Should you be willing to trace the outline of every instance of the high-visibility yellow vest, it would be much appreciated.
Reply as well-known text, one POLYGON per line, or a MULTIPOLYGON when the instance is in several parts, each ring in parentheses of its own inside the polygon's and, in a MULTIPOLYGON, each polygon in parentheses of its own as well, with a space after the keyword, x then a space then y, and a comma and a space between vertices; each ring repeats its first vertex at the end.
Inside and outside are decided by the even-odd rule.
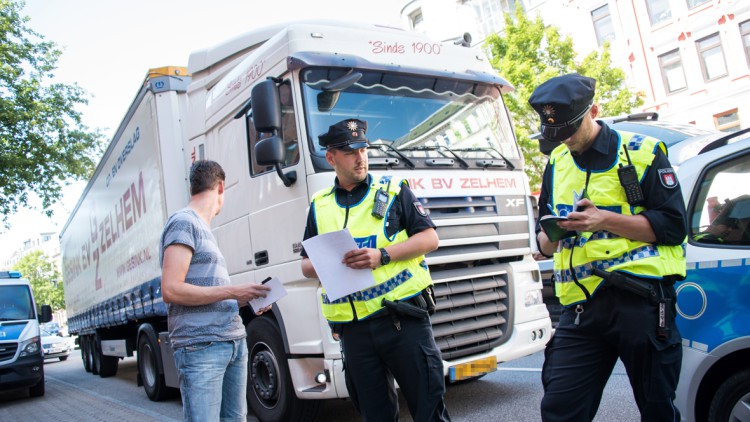
MULTIPOLYGON (((406 299, 418 294, 433 283, 423 255, 409 260, 392 261, 390 264, 373 269, 375 284, 371 287, 331 302, 323 289, 321 300, 323 314, 329 322, 338 323, 364 319, 381 310, 383 298, 392 301, 406 299)), ((388 189, 389 197, 388 210, 390 210, 400 190, 401 183, 392 183, 388 186, 389 177, 384 177, 377 183, 372 183, 367 194, 359 203, 349 206, 347 227, 360 248, 382 248, 405 241, 409 236, 404 228, 389 239, 386 233, 387 218, 381 219, 371 216, 375 194, 379 188, 388 189)), ((346 208, 341 206, 336 202, 334 190, 328 188, 315 193, 311 204, 319 234, 341 230, 346 219, 346 208)))
MULTIPOLYGON (((574 281, 573 273, 581 285, 592 295, 601 284, 602 278, 592 275, 594 267, 608 271, 615 270, 647 278, 660 279, 665 275, 675 275, 686 276, 685 245, 667 246, 628 239, 604 230, 595 232, 584 232, 575 237, 561 239, 559 249, 554 255, 555 288, 561 304, 565 306, 586 301, 586 294, 574 281)), ((656 139, 638 134, 615 131, 618 135, 618 159, 610 169, 592 171, 587 189, 588 197, 597 208, 626 215, 635 215, 646 209, 639 206, 631 206, 627 201, 625 192, 619 181, 617 171, 619 164, 628 165, 628 160, 623 148, 623 142, 641 180, 654 158, 658 147, 666 153, 666 145, 656 139)), ((565 215, 573 210, 573 191, 581 192, 586 184, 586 170, 578 167, 566 146, 560 145, 551 154, 550 158, 553 174, 550 204, 558 215, 565 215)))

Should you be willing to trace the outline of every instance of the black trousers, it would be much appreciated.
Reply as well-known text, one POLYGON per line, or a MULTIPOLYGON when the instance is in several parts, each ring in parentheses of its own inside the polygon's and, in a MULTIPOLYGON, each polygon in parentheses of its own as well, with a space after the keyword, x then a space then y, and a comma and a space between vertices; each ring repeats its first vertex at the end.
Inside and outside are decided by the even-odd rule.
POLYGON ((445 383, 441 356, 434 340, 429 318, 419 319, 407 316, 399 316, 401 331, 397 330, 390 315, 374 319, 345 324, 341 335, 344 357, 345 375, 350 396, 366 422, 398 421, 399 407, 398 397, 393 384, 394 377, 406 399, 413 420, 417 422, 430 421, 451 421, 444 403, 445 383))
MULTIPOLYGON (((649 303, 646 299, 629 292, 610 287, 603 287, 587 302, 582 304, 584 311, 580 315, 579 326, 574 323, 576 317, 575 306, 564 310, 555 333, 546 348, 542 376, 544 395, 541 405, 542 421, 591 421, 597 412, 604 388, 619 357, 624 363, 641 417, 642 421, 680 421, 680 415, 673 403, 681 366, 682 353, 681 338, 674 320, 674 307, 667 322, 668 334, 665 338, 657 335, 658 305, 649 303)), ((662 284, 666 297, 675 297, 674 286, 662 284)))

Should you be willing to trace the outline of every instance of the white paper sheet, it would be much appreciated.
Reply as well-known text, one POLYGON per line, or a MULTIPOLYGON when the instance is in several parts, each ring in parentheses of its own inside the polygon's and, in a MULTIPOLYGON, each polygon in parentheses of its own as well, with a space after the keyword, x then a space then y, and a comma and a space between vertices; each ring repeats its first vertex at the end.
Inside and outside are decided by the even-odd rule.
POLYGON ((269 287, 271 290, 267 292, 265 298, 261 297, 252 300, 247 303, 252 307, 254 312, 258 312, 259 310, 272 304, 287 295, 287 292, 279 279, 275 277, 271 277, 270 279, 264 280, 263 284, 269 287))
POLYGON ((347 252, 358 248, 348 229, 344 229, 339 231, 322 234, 303 241, 303 246, 315 269, 319 279, 323 285, 330 300, 336 300, 347 295, 373 286, 375 282, 371 269, 352 269, 342 263, 343 257, 347 252))

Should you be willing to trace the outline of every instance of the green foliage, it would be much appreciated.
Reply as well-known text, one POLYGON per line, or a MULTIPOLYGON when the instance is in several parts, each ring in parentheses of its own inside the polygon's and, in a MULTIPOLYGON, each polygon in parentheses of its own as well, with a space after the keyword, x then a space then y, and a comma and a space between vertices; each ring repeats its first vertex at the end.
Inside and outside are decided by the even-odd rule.
POLYGON ((15 266, 16 270, 21 272, 22 276, 29 280, 37 304, 49 304, 53 311, 65 308, 65 304, 62 278, 53 260, 45 255, 42 251, 37 250, 29 253, 22 257, 15 266))
POLYGON ((545 81, 553 77, 575 72, 597 79, 597 92, 595 100, 604 108, 600 116, 612 116, 629 112, 634 108, 642 105, 644 96, 642 92, 634 93, 624 86, 626 76, 623 70, 612 66, 609 46, 605 45, 601 52, 593 51, 579 63, 576 62, 576 54, 571 38, 563 36, 555 26, 545 26, 540 17, 531 19, 525 15, 523 8, 517 7, 513 15, 505 14, 505 26, 503 34, 495 34, 487 38, 485 46, 494 68, 517 89, 504 98, 513 120, 519 144, 525 158, 525 168, 533 191, 539 189, 543 172, 547 159, 538 149, 538 142, 529 138, 539 130, 539 116, 528 104, 528 99, 536 87, 545 81))
POLYGON ((98 130, 90 131, 81 121, 81 114, 76 110, 77 106, 87 104, 84 90, 78 86, 52 82, 57 61, 61 53, 57 46, 26 26, 29 18, 20 16, 24 3, 20 0, 0 0, 0 212, 3 220, 7 225, 7 218, 19 208, 28 205, 28 196, 31 191, 40 197, 47 214, 51 214, 49 207, 61 197, 61 186, 73 180, 87 178, 92 174, 102 150, 102 135, 98 130))

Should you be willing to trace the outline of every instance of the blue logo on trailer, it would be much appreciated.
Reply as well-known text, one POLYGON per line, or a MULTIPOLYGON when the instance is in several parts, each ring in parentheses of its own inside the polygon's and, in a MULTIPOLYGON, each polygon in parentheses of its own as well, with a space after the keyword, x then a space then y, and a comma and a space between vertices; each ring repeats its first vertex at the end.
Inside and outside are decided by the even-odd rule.
POLYGON ((677 296, 677 323, 683 339, 690 342, 689 347, 708 352, 721 345, 736 338, 750 335, 750 324, 746 324, 750 317, 750 264, 750 258, 730 260, 710 261, 688 264, 687 279, 676 284, 677 296))

